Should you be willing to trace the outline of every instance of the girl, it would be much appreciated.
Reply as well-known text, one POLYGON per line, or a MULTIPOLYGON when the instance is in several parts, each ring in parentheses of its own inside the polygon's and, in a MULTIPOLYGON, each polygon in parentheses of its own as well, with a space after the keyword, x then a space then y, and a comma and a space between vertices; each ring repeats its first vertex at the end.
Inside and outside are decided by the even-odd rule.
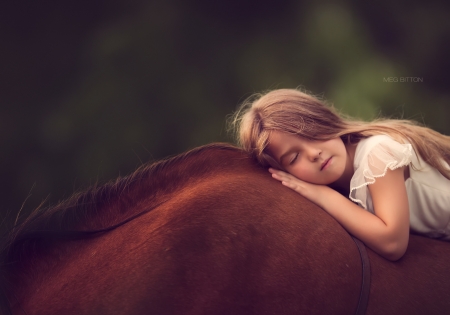
POLYGON ((345 117, 315 97, 298 90, 280 89, 261 95, 243 104, 234 116, 232 124, 237 133, 239 144, 264 166, 268 166, 273 178, 315 203, 335 218, 342 226, 372 249, 387 259, 396 260, 402 257, 407 248, 410 230, 431 237, 450 241, 450 137, 406 120, 376 120, 372 122, 357 121, 345 117))

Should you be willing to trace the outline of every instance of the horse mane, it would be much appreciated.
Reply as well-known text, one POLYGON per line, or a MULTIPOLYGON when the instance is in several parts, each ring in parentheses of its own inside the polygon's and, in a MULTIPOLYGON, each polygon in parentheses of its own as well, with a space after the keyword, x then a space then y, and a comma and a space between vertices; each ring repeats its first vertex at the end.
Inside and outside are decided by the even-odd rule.
POLYGON ((48 208, 38 207, 22 222, 12 227, 1 240, 0 251, 0 309, 10 313, 7 298, 8 285, 7 280, 16 269, 20 267, 25 257, 29 257, 54 241, 65 239, 82 239, 97 236, 112 230, 144 214, 165 202, 176 189, 211 172, 211 158, 215 151, 226 151, 243 152, 238 148, 226 143, 212 143, 191 150, 173 157, 142 165, 131 174, 106 183, 102 185, 95 184, 84 191, 76 193, 66 200, 48 208), (145 201, 145 207, 136 213, 129 213, 138 208, 145 201))

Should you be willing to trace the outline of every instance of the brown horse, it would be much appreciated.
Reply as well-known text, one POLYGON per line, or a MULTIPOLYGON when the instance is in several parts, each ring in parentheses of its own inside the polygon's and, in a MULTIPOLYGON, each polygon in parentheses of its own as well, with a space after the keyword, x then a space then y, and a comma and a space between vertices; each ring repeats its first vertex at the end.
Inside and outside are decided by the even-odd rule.
MULTIPOLYGON (((3 245, 1 271, 4 310, 15 314, 228 314, 355 314, 361 289, 362 267, 358 249, 348 233, 330 216, 313 204, 271 178, 269 173, 238 149, 225 144, 212 144, 155 164, 142 167, 130 176, 79 194, 53 208, 36 212, 22 224, 14 229, 3 245)), ((367 314, 445 314, 450 312, 450 244, 412 235, 406 256, 396 262, 387 261, 368 249, 371 267, 371 283, 367 314)))

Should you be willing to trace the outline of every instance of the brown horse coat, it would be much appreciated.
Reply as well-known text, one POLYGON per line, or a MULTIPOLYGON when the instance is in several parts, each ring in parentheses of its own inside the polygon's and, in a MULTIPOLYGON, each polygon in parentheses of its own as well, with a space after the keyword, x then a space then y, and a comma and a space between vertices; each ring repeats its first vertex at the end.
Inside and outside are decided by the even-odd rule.
MULTIPOLYGON (((222 314, 355 314, 361 287, 361 262, 357 248, 350 236, 334 219, 312 203, 272 179, 266 170, 258 166, 238 149, 225 144, 213 144, 198 148, 174 158, 143 167, 131 175, 100 187, 94 187, 51 209, 39 212, 13 231, 2 251, 2 286, 13 314, 222 314)), ((412 235, 406 255, 396 263, 386 260, 369 250, 371 269, 371 286, 367 314, 444 314, 450 311, 450 244, 412 235)))

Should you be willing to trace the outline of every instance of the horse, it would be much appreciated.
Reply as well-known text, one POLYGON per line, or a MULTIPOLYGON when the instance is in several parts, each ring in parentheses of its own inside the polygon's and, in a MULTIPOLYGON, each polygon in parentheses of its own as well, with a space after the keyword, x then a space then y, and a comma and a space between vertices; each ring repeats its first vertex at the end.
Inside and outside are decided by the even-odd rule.
MULTIPOLYGON (((1 250, 1 299, 3 313, 16 315, 89 314, 180 314, 184 315, 211 314, 223 315, 264 314, 357 314, 364 268, 358 249, 351 237, 335 220, 319 207, 272 179, 269 173, 241 150, 229 144, 215 143, 196 148, 177 156, 142 166, 130 175, 102 185, 95 185, 52 207, 38 209, 5 237, 1 250)), ((407 252, 399 261, 391 262, 367 248, 370 265, 370 287, 365 314, 445 314, 450 310, 450 247, 448 243, 411 234, 407 252)))

